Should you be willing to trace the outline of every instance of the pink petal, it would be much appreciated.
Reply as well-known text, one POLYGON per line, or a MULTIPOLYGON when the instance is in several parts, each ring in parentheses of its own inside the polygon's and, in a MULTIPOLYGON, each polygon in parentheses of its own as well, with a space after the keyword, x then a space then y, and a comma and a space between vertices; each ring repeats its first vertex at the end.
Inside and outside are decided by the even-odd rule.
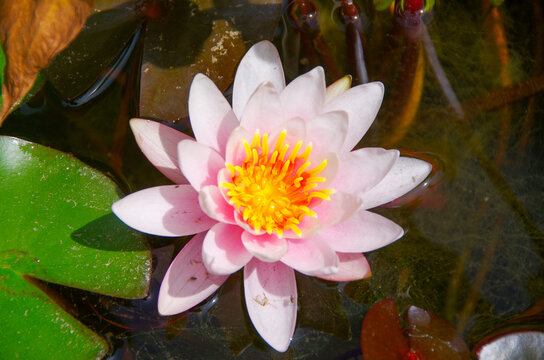
POLYGON ((282 237, 288 239, 297 239, 310 237, 318 233, 322 228, 322 224, 317 217, 308 216, 304 216, 299 224, 297 225, 301 231, 300 235, 297 234, 290 229, 285 230, 282 237))
POLYGON ((225 167, 225 160, 216 151, 205 145, 200 144, 195 141, 189 140, 184 140, 178 146, 180 168, 195 190, 198 191, 205 186, 217 184, 217 175, 219 171, 225 167))
POLYGON ((308 275, 319 276, 329 275, 338 271, 338 257, 329 245, 318 236, 314 236, 310 238, 292 239, 288 239, 288 248, 286 254, 281 258, 281 262, 291 267, 300 272, 308 275))
POLYGON ((160 314, 165 315, 171 315, 183 312, 189 309, 203 301, 218 289, 226 280, 229 276, 209 274, 203 263, 201 253, 205 233, 199 233, 191 239, 174 259, 166 273, 161 285, 158 298, 158 309, 160 314))
POLYGON ((340 111, 334 111, 319 115, 307 123, 307 139, 313 143, 313 152, 320 153, 329 152, 340 153, 347 135, 349 124, 347 113, 340 111))
POLYGON ((255 328, 260 335, 271 347, 280 352, 287 350, 295 328, 297 311, 297 292, 294 271, 280 262, 268 263, 254 259, 244 267, 244 289, 246 305, 249 316, 255 328))
POLYGON ((268 262, 274 262, 279 260, 287 252, 287 242, 285 238, 279 238, 274 234, 265 234, 258 236, 245 231, 242 234, 242 242, 246 249, 254 256, 263 261, 268 262))
POLYGON ((281 61, 277 50, 273 44, 268 41, 261 41, 250 48, 241 61, 236 72, 233 88, 233 109, 236 115, 240 118, 249 99, 260 85, 265 82, 270 82, 278 91, 282 91, 285 86, 285 81, 281 61))
POLYGON ((219 223, 211 228, 207 233, 203 243, 202 253, 202 257, 204 264, 210 273, 218 275, 229 275, 239 270, 250 261, 253 256, 246 249, 242 243, 241 237, 243 230, 239 226, 219 223))
POLYGON ((338 111, 347 111, 349 118, 349 129, 347 137, 343 147, 344 152, 350 151, 360 140, 364 135, 374 120, 382 102, 384 90, 383 84, 379 82, 373 82, 353 87, 324 105, 323 112, 338 111))
POLYGON ((343 252, 350 252, 356 253, 372 251, 390 244, 400 238, 404 233, 403 229, 398 225, 390 220, 380 215, 360 209, 357 213, 343 222, 324 229, 320 232, 320 236, 336 251, 343 252))
POLYGON ((230 164, 236 165, 240 165, 246 157, 246 153, 243 143, 245 141, 249 144, 251 144, 254 134, 250 134, 244 127, 238 127, 233 130, 228 139, 226 148, 225 161, 230 164))
POLYGON ((344 93, 346 91, 351 87, 352 79, 351 75, 346 75, 333 83, 326 88, 326 92, 325 103, 329 102, 333 99, 344 93))
POLYGON ((266 233, 266 231, 262 229, 261 228, 258 232, 243 219, 243 216, 239 211, 235 210, 234 215, 235 220, 237 225, 239 226, 247 232, 248 232, 254 235, 262 235, 266 233))
POLYGON ((308 122, 313 119, 316 115, 320 113, 325 100, 325 75, 322 67, 317 67, 312 70, 296 78, 282 91, 280 95, 284 119, 301 118, 308 122))
POLYGON ((209 217, 201 210, 198 201, 198 193, 189 185, 169 185, 149 188, 133 193, 114 203, 112 207, 113 212, 124 222, 129 226, 141 232, 161 236, 182 236, 195 234, 209 229, 217 222, 209 217))
POLYGON ((311 210, 316 212, 318 219, 325 228, 343 221, 356 213, 363 203, 357 195, 340 192, 336 192, 330 196, 330 200, 325 200, 311 210))
POLYGON ((234 208, 234 207, 235 206, 230 204, 230 198, 228 194, 229 190, 221 184, 228 183, 232 183, 231 172, 226 168, 223 169, 218 172, 218 189, 222 196, 225 201, 226 202, 234 208))
MULTIPOLYGON (((306 122, 299 118, 294 118, 289 120, 288 120, 281 124, 270 134, 268 142, 269 142, 269 147, 273 149, 282 131, 286 131, 284 143, 289 145, 291 150, 296 143, 300 141, 305 141, 306 137, 306 122)), ((303 153, 301 152, 305 149, 303 148, 299 153, 303 153)))
POLYGON ((320 153, 312 152, 308 160, 312 165, 307 169, 312 169, 320 165, 322 161, 327 160, 327 164, 325 168, 315 176, 319 177, 323 177, 325 181, 317 183, 318 185, 315 189, 326 189, 330 188, 337 174, 339 166, 339 159, 337 153, 320 153))
POLYGON ((393 167, 399 158, 399 154, 398 150, 387 150, 380 148, 364 148, 342 154, 340 157, 339 170, 331 186, 342 191, 352 193, 362 193, 373 187, 381 181, 393 167))
POLYGON ((178 143, 184 140, 192 139, 191 137, 183 133, 158 122, 144 119, 130 119, 130 125, 138 145, 147 158, 158 170, 175 183, 180 184, 184 184, 188 183, 179 168, 178 153, 177 149, 178 143))
POLYGON ((211 218, 221 222, 233 224, 235 223, 234 214, 234 210, 233 206, 227 203, 221 193, 217 186, 204 186, 199 193, 199 201, 201 209, 211 218))
POLYGON ((432 168, 431 164, 419 159, 404 157, 400 157, 391 170, 378 184, 366 192, 359 194, 363 200, 363 208, 369 209, 389 202, 403 195, 414 188, 428 176, 432 168))
POLYGON ((197 74, 193 79, 190 90, 188 103, 191 126, 196 139, 198 142, 208 146, 224 156, 228 137, 234 128, 239 127, 239 122, 230 105, 223 95, 216 86, 209 78, 202 74, 197 74))
POLYGON ((250 97, 241 117, 240 125, 252 134, 258 129, 261 134, 267 133, 269 134, 279 126, 284 120, 282 116, 282 111, 279 93, 278 92, 271 83, 267 82, 258 87, 251 97, 250 97))
POLYGON ((338 272, 325 276, 320 276, 320 278, 331 281, 354 281, 370 277, 371 273, 370 267, 364 255, 359 253, 343 253, 337 252, 339 259, 339 263, 338 272))

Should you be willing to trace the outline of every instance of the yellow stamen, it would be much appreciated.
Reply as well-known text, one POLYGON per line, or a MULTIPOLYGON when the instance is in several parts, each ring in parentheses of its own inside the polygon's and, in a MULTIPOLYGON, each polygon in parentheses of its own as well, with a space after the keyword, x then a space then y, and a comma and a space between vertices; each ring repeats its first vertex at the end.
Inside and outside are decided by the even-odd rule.
POLYGON ((250 146, 245 140, 243 144, 246 154, 246 158, 241 165, 225 164, 231 174, 230 181, 221 184, 227 191, 230 203, 234 205, 241 215, 243 220, 257 232, 263 230, 269 234, 275 233, 279 237, 283 236, 284 231, 291 230, 298 235, 302 234, 299 225, 305 216, 318 216, 309 208, 322 200, 328 200, 335 190, 329 189, 317 189, 319 183, 326 181, 324 177, 317 175, 327 167, 327 160, 323 160, 318 166, 310 169, 311 164, 308 160, 312 149, 311 142, 306 146, 302 154, 298 154, 303 145, 302 141, 297 142, 289 152, 290 144, 285 144, 286 130, 281 132, 274 147, 270 149, 268 142, 268 134, 261 135, 257 129, 250 146))

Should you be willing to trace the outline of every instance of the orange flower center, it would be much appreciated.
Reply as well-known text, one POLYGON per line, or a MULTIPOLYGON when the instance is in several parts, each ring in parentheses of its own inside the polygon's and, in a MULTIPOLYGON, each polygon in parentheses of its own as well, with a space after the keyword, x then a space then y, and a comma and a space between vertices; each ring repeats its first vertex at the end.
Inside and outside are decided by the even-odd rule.
POLYGON ((329 200, 334 190, 330 189, 317 189, 318 183, 326 181, 324 177, 317 176, 327 165, 327 160, 323 160, 318 166, 310 169, 311 164, 308 160, 312 149, 311 142, 299 155, 303 142, 299 141, 290 149, 289 144, 285 144, 286 130, 282 131, 273 149, 269 149, 268 134, 261 135, 257 129, 251 145, 244 141, 244 145, 246 152, 246 158, 240 166, 225 164, 231 173, 231 183, 220 184, 228 190, 227 194, 230 198, 230 203, 234 205, 247 223, 257 231, 264 230, 269 234, 276 233, 280 238, 284 231, 289 229, 301 236, 299 225, 304 216, 316 216, 315 212, 311 210, 310 204, 314 198, 318 199, 329 200))

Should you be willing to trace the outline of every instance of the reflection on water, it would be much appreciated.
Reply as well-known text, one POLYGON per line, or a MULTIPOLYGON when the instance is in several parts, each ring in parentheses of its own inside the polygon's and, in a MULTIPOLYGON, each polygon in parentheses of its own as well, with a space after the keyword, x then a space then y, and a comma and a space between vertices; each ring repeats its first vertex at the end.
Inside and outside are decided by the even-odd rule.
MULTIPOLYGON (((331 81, 353 69, 358 72, 355 82, 381 80, 386 86, 386 98, 377 119, 361 145, 396 147, 408 154, 432 161, 435 167, 425 189, 419 189, 385 209, 377 209, 404 227, 407 234, 396 243, 367 255, 374 273, 370 279, 346 284, 328 283, 298 276, 300 299, 297 329, 290 350, 280 355, 269 349, 256 334, 249 321, 243 304, 241 276, 232 276, 213 298, 170 326, 155 313, 142 316, 150 310, 142 301, 105 302, 93 295, 94 306, 70 296, 82 314, 81 319, 120 347, 111 357, 134 356, 139 359, 178 357, 189 358, 268 358, 357 358, 363 316, 374 303, 386 297, 395 297, 401 311, 413 304, 439 315, 455 326, 471 347, 508 318, 524 312, 544 297, 544 213, 541 208, 544 197, 544 103, 542 69, 544 49, 543 11, 539 0, 508 2, 497 8, 474 1, 440 1, 431 13, 400 19, 393 10, 374 11, 371 1, 355 1, 360 17, 334 2, 320 1, 306 9, 293 2, 286 10, 275 39, 285 61, 288 78, 322 64, 331 81)), ((136 116, 135 109, 127 104, 138 85, 131 81, 116 81, 93 102, 76 109, 65 107, 48 86, 33 100, 9 117, 0 132, 20 136, 70 152, 102 169, 108 169, 129 191, 162 183, 167 181, 146 163, 123 125, 129 116, 136 116)), ((152 238, 156 261, 154 292, 174 252, 163 248, 170 240, 152 238)), ((139 66, 139 61, 128 62, 130 66, 139 66)), ((176 252, 184 241, 175 242, 176 252)))

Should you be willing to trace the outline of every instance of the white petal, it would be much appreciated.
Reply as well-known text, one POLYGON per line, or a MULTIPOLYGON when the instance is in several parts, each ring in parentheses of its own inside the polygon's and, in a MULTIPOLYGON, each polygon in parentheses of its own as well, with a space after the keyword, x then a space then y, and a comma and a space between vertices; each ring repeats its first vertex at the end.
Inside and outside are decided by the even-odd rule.
MULTIPOLYGON (((318 182, 316 189, 326 189, 330 188, 337 174, 339 167, 339 159, 337 153, 316 153, 312 152, 309 157, 309 161, 312 165, 307 169, 313 169, 321 164, 324 160, 328 161, 326 167, 320 172, 315 176, 324 178, 324 182, 318 182)), ((336 190, 342 190, 341 188, 336 190)))
POLYGON ((271 347, 280 352, 287 350, 295 328, 297 311, 297 292, 294 271, 280 262, 268 263, 253 259, 244 269, 244 291, 247 310, 250 318, 256 330, 271 347))
POLYGON ((177 148, 179 142, 186 140, 195 140, 183 133, 158 122, 144 119, 130 119, 130 125, 135 137, 136 142, 144 154, 153 165, 167 177, 175 183, 180 184, 184 184, 188 183, 179 168, 179 164, 177 148))
POLYGON ((336 254, 329 245, 318 236, 314 236, 310 238, 292 239, 288 239, 288 248, 286 254, 281 258, 281 262, 291 267, 300 272, 308 275, 317 276, 329 275, 338 271, 338 258, 336 254))
POLYGON ((317 153, 331 152, 338 153, 342 150, 348 131, 349 123, 347 113, 340 111, 335 111, 322 114, 312 119, 307 125, 308 140, 313 142, 313 150, 317 153))
POLYGON ((216 151, 205 145, 200 144, 195 141, 189 140, 184 140, 178 146, 180 168, 185 176, 196 191, 200 191, 201 188, 205 186, 217 184, 217 175, 219 171, 225 167, 225 160, 216 151))
POLYGON ((158 309, 160 314, 165 315, 171 315, 183 312, 200 303, 216 291, 226 280, 229 276, 210 274, 205 267, 202 262, 201 250, 205 233, 201 233, 196 235, 189 241, 172 262, 162 282, 158 298, 158 309))
MULTIPOLYGON (((281 124, 272 132, 268 138, 268 141, 270 149, 274 149, 274 147, 281 133, 285 130, 286 132, 284 143, 290 146, 289 150, 291 150, 297 142, 306 140, 306 122, 299 118, 295 118, 288 120, 281 124)), ((300 153, 304 150, 304 144, 302 150, 298 152, 300 153)))
POLYGON ((357 195, 340 192, 336 192, 330 196, 330 200, 325 200, 315 207, 311 209, 316 212, 318 220, 321 222, 324 228, 341 222, 355 214, 362 204, 362 202, 357 195))
POLYGON ((260 260, 267 262, 274 262, 280 260, 287 250, 287 240, 284 238, 279 238, 273 234, 265 234, 258 236, 246 231, 242 232, 242 241, 247 250, 260 260))
POLYGON ((229 275, 239 270, 250 261, 253 256, 246 249, 242 243, 241 237, 243 230, 239 226, 219 223, 211 228, 207 233, 203 243, 202 252, 202 257, 204 264, 210 273, 218 275, 229 275))
POLYGON ((325 104, 323 112, 336 111, 344 111, 348 113, 349 119, 349 129, 347 137, 343 147, 344 153, 354 148, 366 132, 374 120, 377 114, 382 102, 384 91, 384 87, 382 83, 378 82, 373 82, 354 87, 346 91, 325 104))
POLYGON ((363 208, 368 209, 387 203, 403 195, 421 183, 429 174, 432 168, 431 164, 419 159, 404 157, 400 157, 391 170, 382 181, 365 193, 359 194, 363 201, 363 208))
POLYGON ((208 146, 216 151, 224 156, 226 144, 228 137, 234 128, 239 127, 239 122, 230 105, 216 86, 209 78, 202 74, 197 74, 193 79, 190 90, 188 103, 191 126, 196 139, 200 143, 208 146))
POLYGON ((340 223, 324 229, 320 232, 320 236, 336 251, 350 253, 356 253, 372 251, 390 244, 403 236, 404 232, 402 228, 392 221, 380 215, 364 210, 360 210, 355 215, 340 223))
POLYGON ((226 148, 225 161, 230 164, 235 165, 240 165, 246 157, 246 152, 243 144, 245 140, 249 144, 251 144, 254 135, 249 133, 247 130, 242 127, 238 127, 233 130, 228 139, 226 148))
POLYGON ((258 87, 251 97, 250 97, 241 117, 240 126, 246 129, 249 133, 253 134, 256 130, 260 130, 261 134, 267 133, 270 134, 284 121, 279 94, 272 84, 267 82, 258 87))
POLYGON ((235 223, 234 216, 234 210, 233 206, 227 203, 217 186, 204 186, 199 193, 199 203, 202 210, 211 218, 221 222, 233 224, 235 223))
POLYGON ((198 193, 189 185, 168 185, 149 188, 133 193, 114 203, 112 207, 113 212, 124 222, 129 226, 139 231, 160 236, 182 236, 195 234, 209 229, 217 222, 209 217, 201 210, 198 201, 198 193))
POLYGON ((322 67, 317 67, 312 70, 296 78, 290 83, 287 86, 280 95, 284 119, 291 119, 297 117, 303 119, 308 122, 321 112, 325 99, 325 75, 322 67))
POLYGON ((391 170, 399 158, 399 150, 387 150, 380 148, 363 148, 357 150, 341 154, 340 159, 338 172, 331 186, 342 191, 350 193, 364 193, 380 182, 391 170))
POLYGON ((339 259, 339 263, 338 272, 330 275, 323 276, 319 276, 320 278, 331 281, 354 281, 370 277, 371 273, 370 267, 364 255, 359 253, 343 253, 337 252, 339 259))
POLYGON ((236 72, 233 88, 233 109, 238 118, 240 118, 248 101, 251 96, 260 85, 265 82, 271 82, 278 91, 282 91, 285 86, 285 81, 281 61, 277 50, 273 44, 268 41, 263 41, 256 44, 250 48, 241 61, 236 72))

